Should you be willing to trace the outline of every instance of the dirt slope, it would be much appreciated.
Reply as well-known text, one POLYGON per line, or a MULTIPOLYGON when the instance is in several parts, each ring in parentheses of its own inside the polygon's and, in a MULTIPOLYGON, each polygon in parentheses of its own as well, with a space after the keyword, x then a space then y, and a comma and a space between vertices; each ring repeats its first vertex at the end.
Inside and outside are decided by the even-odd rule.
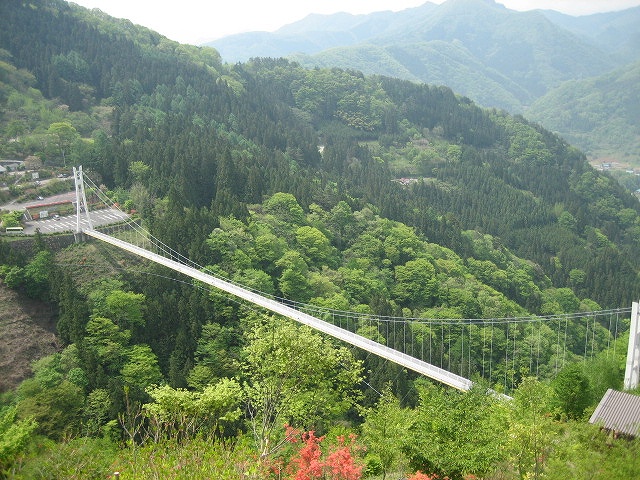
POLYGON ((33 361, 55 352, 60 348, 55 335, 55 327, 54 310, 49 304, 31 299, 8 288, 0 280, 0 393, 13 389, 24 379, 31 374, 30 366, 33 361))

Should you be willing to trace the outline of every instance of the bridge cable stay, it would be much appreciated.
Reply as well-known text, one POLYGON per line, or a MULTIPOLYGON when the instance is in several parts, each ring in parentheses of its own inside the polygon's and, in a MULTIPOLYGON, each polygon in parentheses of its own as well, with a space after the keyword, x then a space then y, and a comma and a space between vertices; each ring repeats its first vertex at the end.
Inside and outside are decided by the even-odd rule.
POLYGON ((473 384, 470 380, 395 350, 379 343, 336 326, 286 305, 265 297, 196 269, 160 255, 146 250, 124 241, 92 229, 83 233, 165 266, 253 303, 273 312, 292 319, 346 342, 399 364, 405 367, 461 390, 469 390, 473 384))
MULTIPOLYGON (((557 324, 554 361, 556 374, 560 367, 560 351, 562 350, 562 367, 566 362, 569 320, 586 319, 584 355, 586 360, 589 345, 591 358, 599 345, 596 336, 597 320, 596 316, 609 315, 609 326, 606 347, 610 346, 613 320, 615 315, 614 349, 618 333, 619 316, 632 309, 620 309, 573 314, 485 319, 436 319, 375 316, 359 312, 347 312, 283 299, 248 288, 211 272, 161 242, 133 220, 126 226, 136 234, 133 238, 143 239, 144 248, 95 230, 91 224, 84 186, 85 181, 94 195, 112 208, 116 207, 100 189, 83 175, 81 168, 75 170, 78 215, 85 213, 87 227, 82 233, 167 267, 273 312, 287 317, 374 354, 458 389, 469 390, 473 383, 463 375, 470 376, 475 373, 485 378, 487 371, 491 385, 495 372, 502 374, 505 391, 515 386, 519 352, 518 345, 519 325, 523 324, 521 338, 529 331, 529 371, 534 374, 534 349, 535 353, 535 375, 540 376, 540 357, 542 330, 557 324), (497 350, 495 331, 500 325, 504 330, 504 372, 495 371, 493 360, 497 350), (344 319, 346 327, 369 326, 368 331, 386 332, 386 346, 341 327, 344 319), (459 375, 451 372, 453 328, 460 333, 459 375), (477 329, 481 329, 482 343, 482 365, 473 366, 472 349, 481 347, 477 329), (394 349, 400 344, 396 329, 398 323, 402 323, 402 345, 409 345, 410 355, 394 349), (424 351, 425 334, 429 341, 428 356, 424 351), (434 353, 440 357, 440 366, 433 365, 434 353), (420 358, 416 358, 416 337, 418 337, 420 358), (563 319, 564 323, 564 343, 560 341, 563 319), (440 346, 434 351, 434 340, 439 338, 440 346), (535 328, 537 324, 536 342, 533 342, 535 328), (447 369, 443 368, 446 353, 447 369), (472 332, 476 334, 476 342, 472 337, 472 332), (379 326, 372 329, 374 322, 379 326)), ((78 230, 82 226, 78 220, 78 230)))
MULTIPOLYGON (((298 321, 330 334, 337 338, 370 351, 362 343, 354 342, 353 338, 358 336, 349 332, 351 338, 347 338, 343 335, 336 335, 334 331, 328 330, 325 328, 318 328, 319 319, 315 319, 314 321, 310 321, 311 316, 304 313, 297 309, 278 303, 278 308, 276 308, 270 303, 276 301, 262 297, 262 302, 256 301, 255 293, 244 290, 245 294, 238 294, 238 289, 242 288, 235 285, 229 284, 220 279, 216 279, 202 272, 196 271, 204 275, 213 280, 208 280, 192 274, 196 272, 191 272, 192 277, 236 295, 253 302, 277 313, 281 314, 298 321), (226 284, 226 288, 220 286, 226 284)), ((504 382, 505 388, 514 387, 517 356, 517 339, 516 332, 518 323, 508 322, 505 324, 506 330, 505 360, 504 375, 504 382), (512 354, 510 359, 509 350, 511 350, 512 354), (512 368, 506 368, 511 364, 512 368), (511 378, 508 377, 511 373, 511 378)), ((465 382, 461 383, 458 382, 454 383, 449 379, 453 378, 462 377, 461 375, 449 374, 444 380, 442 376, 434 376, 430 375, 431 372, 426 372, 422 369, 417 369, 411 365, 408 365, 404 362, 397 362, 406 367, 437 379, 445 383, 458 388, 462 385, 464 390, 470 387, 470 383, 465 382)), ((131 248, 131 243, 129 247, 125 249, 141 255, 142 256, 175 269, 185 274, 185 270, 174 265, 175 261, 170 259, 163 261, 153 257, 151 251, 147 254, 142 254, 131 248)), ((114 239, 108 240, 106 235, 102 238, 95 232, 85 232, 91 236, 99 238, 121 247, 125 247, 124 243, 114 243, 114 239)), ((450 350, 453 337, 452 330, 455 325, 450 322, 447 324, 449 349, 450 350)), ((407 341, 406 334, 406 323, 403 323, 403 333, 404 341, 407 341)), ((394 332, 398 322, 387 322, 387 325, 391 325, 394 332)), ((464 325, 459 325, 464 335, 468 329, 464 325)), ((448 355, 448 367, 451 368, 451 355, 448 355)), ((563 345, 563 363, 567 348, 563 345)), ((464 365, 461 365, 460 373, 464 374, 464 365)), ((395 359, 388 356, 380 355, 393 361, 395 359)), ((568 317, 565 317, 565 328, 568 324, 568 317)), ((336 327, 344 333, 349 331, 336 327)), ((374 350, 373 353, 380 354, 379 351, 374 350)), ((468 348, 471 348, 469 342, 467 342, 468 348)), ((397 339, 397 334, 392 336, 397 339)), ((496 326, 492 322, 492 328, 496 326)), ((329 323, 326 326, 334 326, 329 323)), ((399 354, 408 357, 406 354, 399 354)), ((382 344, 377 344, 382 348, 382 344)), ((462 354, 467 353, 462 350, 462 354)), ((469 367, 466 371, 471 371, 469 367)), ((160 256, 158 255, 159 258, 166 258, 160 256)), ((444 336, 444 327, 442 331, 444 336)), ((371 342, 367 338, 367 342, 371 342)), ((539 366, 539 360, 537 362, 539 366)))

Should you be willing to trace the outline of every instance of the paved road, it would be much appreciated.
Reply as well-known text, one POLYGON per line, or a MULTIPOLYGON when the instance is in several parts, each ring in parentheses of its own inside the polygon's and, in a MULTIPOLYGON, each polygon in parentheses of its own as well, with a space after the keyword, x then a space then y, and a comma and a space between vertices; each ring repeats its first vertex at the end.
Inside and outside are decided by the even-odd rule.
MULTIPOLYGON (((24 228, 23 234, 28 235, 33 235, 38 228, 42 234, 47 234, 65 232, 72 232, 76 231, 76 214, 62 216, 56 217, 52 216, 42 219, 25 222, 22 224, 24 228)), ((67 201, 70 202, 75 201, 75 192, 68 192, 57 195, 51 196, 41 200, 35 200, 23 203, 16 203, 12 202, 1 206, 0 208, 7 211, 19 210, 22 211, 29 207, 36 205, 67 201)), ((91 220, 94 227, 116 223, 123 221, 129 218, 127 214, 116 209, 104 209, 90 212, 91 220)), ((81 214, 81 228, 87 228, 86 221, 81 214)))
MULTIPOLYGON (((42 234, 46 234, 72 231, 76 230, 77 217, 74 213, 73 215, 61 216, 56 218, 52 217, 26 222, 24 224, 24 235, 33 235, 38 228, 42 234)), ((116 223, 126 220, 130 217, 125 213, 115 209, 107 209, 103 210, 89 212, 94 227, 116 223)), ((88 228, 86 221, 81 214, 81 228, 88 228)))

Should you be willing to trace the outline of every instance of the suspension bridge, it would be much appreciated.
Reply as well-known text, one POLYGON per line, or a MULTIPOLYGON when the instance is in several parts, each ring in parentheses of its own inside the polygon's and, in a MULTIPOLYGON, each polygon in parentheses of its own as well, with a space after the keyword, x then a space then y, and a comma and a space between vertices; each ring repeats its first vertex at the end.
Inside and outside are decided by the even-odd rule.
POLYGON ((339 311, 279 298, 244 286, 213 273, 170 248, 133 221, 126 223, 127 241, 93 228, 84 186, 90 187, 91 195, 107 206, 115 206, 83 173, 81 167, 74 169, 76 196, 76 236, 78 241, 86 235, 166 267, 233 296, 290 319, 442 383, 463 391, 469 390, 473 385, 472 377, 481 377, 491 385, 503 385, 503 392, 514 388, 521 373, 550 378, 568 363, 580 359, 586 361, 604 350, 615 357, 619 336, 630 328, 624 388, 635 388, 638 384, 640 357, 640 315, 637 302, 626 308, 562 315, 482 319, 433 319, 373 316, 356 312, 339 311))

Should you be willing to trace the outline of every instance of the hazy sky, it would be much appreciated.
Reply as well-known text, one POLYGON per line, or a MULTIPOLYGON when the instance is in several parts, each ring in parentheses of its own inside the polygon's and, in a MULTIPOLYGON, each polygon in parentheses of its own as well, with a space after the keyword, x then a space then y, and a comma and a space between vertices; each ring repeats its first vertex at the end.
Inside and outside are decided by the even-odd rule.
MULTIPOLYGON (((329 14, 339 12, 358 14, 386 10, 397 11, 425 4, 426 0, 216 0, 73 0, 78 4, 88 8, 98 8, 109 15, 119 18, 126 18, 137 24, 150 28, 173 40, 183 43, 197 44, 231 34, 252 31, 273 31, 284 25, 300 20, 310 13, 329 14)), ((580 15, 599 12, 619 10, 640 5, 640 0, 496 0, 513 10, 550 9, 573 15, 580 15)), ((443 3, 444 0, 431 0, 431 3, 443 3)))

